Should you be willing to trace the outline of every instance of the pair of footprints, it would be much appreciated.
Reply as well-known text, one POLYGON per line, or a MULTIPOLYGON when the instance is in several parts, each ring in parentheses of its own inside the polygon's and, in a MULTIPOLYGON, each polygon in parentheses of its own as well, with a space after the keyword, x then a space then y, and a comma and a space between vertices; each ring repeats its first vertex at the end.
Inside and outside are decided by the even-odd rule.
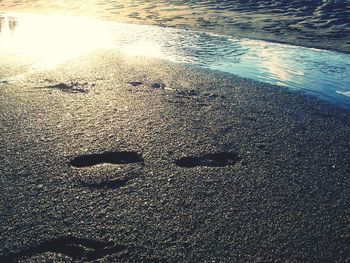
MULTIPOLYGON (((70 165, 77 168, 83 168, 105 163, 112 164, 128 164, 139 163, 144 164, 144 161, 140 153, 134 152, 123 151, 121 152, 106 152, 98 154, 91 154, 79 156, 75 158, 70 161, 70 165)), ((237 164, 241 159, 237 152, 221 152, 217 153, 206 154, 201 156, 193 156, 183 157, 175 161, 175 164, 180 167, 187 168, 193 168, 198 166, 217 167, 222 167, 237 164)))
MULTIPOLYGON (((107 152, 96 154, 91 154, 79 156, 70 161, 70 165, 77 168, 84 168, 106 163, 109 164, 132 164, 139 163, 144 165, 144 160, 140 153, 134 152, 123 151, 121 152, 107 152)), ((218 153, 213 153, 200 156, 193 156, 183 157, 175 161, 176 165, 183 168, 193 168, 198 166, 215 167, 223 167, 236 164, 242 160, 236 152, 220 152, 218 153)), ((114 178, 116 179, 111 179, 100 182, 87 182, 80 179, 80 184, 84 187, 101 189, 105 188, 116 189, 126 185, 130 178, 114 178)))

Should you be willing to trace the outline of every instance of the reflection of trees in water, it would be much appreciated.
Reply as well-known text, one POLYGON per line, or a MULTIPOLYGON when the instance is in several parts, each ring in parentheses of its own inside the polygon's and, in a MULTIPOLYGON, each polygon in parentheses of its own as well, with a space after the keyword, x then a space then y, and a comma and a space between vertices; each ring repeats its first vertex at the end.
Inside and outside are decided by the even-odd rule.
POLYGON ((7 19, 7 24, 9 29, 12 31, 14 31, 18 24, 18 21, 13 17, 5 17, 0 15, 0 32, 3 32, 6 28, 6 21, 7 19))
POLYGON ((4 21, 4 17, 0 15, 0 32, 4 31, 3 30, 4 21))
POLYGON ((8 24, 11 31, 15 30, 16 26, 18 25, 18 21, 13 17, 9 17, 8 20, 8 24))

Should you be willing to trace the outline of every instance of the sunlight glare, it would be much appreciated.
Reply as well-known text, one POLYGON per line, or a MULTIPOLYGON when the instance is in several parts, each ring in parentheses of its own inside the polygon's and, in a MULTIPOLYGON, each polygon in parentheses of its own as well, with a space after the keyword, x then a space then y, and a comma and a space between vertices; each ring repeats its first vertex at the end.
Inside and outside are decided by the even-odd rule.
POLYGON ((51 68, 70 59, 98 49, 110 47, 113 44, 107 30, 100 24, 90 19, 78 17, 60 16, 50 15, 45 18, 45 24, 41 16, 26 14, 22 14, 20 22, 16 27, 12 28, 5 25, 11 23, 11 16, 7 16, 3 19, 1 48, 6 48, 6 45, 10 45, 10 48, 16 52, 16 55, 30 61, 37 61, 33 64, 33 68, 42 69, 46 69, 51 68), (12 31, 16 31, 16 34, 12 34, 12 31))

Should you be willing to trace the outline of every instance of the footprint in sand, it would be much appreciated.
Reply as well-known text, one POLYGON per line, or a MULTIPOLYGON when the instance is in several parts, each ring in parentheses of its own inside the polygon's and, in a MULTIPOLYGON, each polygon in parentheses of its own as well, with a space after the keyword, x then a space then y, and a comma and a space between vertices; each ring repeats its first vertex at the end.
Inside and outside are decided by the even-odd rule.
POLYGON ((70 161, 70 165, 77 168, 91 167, 92 166, 106 163, 109 164, 126 164, 139 163, 144 164, 144 161, 141 154, 131 151, 130 152, 126 151, 123 151, 119 152, 108 152, 83 155, 79 156, 75 158, 70 161))
POLYGON ((156 89, 164 89, 166 88, 166 84, 162 83, 162 82, 146 83, 141 82, 137 81, 133 82, 128 82, 128 84, 135 87, 143 85, 147 85, 151 88, 156 89))
POLYGON ((153 83, 149 86, 152 88, 157 89, 163 89, 167 86, 163 83, 153 83))
POLYGON ((17 262, 17 259, 25 257, 29 257, 44 253, 49 252, 59 253, 67 256, 75 260, 81 260, 85 262, 90 261, 97 260, 106 256, 119 253, 121 258, 122 258, 128 255, 127 253, 130 248, 126 246, 113 243, 114 242, 105 242, 82 238, 78 238, 73 236, 65 236, 67 237, 62 237, 45 241, 39 244, 38 245, 16 253, 0 256, 0 262, 17 262))
POLYGON ((87 91, 81 88, 78 88, 78 86, 69 84, 61 83, 59 84, 57 84, 44 87, 44 88, 49 89, 55 89, 59 90, 63 92, 70 93, 87 93, 87 91))
POLYGON ((143 85, 143 82, 140 82, 136 81, 135 82, 131 82, 127 83, 130 84, 130 85, 135 87, 138 86, 143 85))
MULTIPOLYGON (((94 83, 90 84, 87 82, 82 83, 78 82, 71 82, 73 81, 66 83, 60 83, 43 87, 39 87, 37 88, 46 89, 56 89, 63 92, 68 93, 86 93, 90 92, 88 90, 89 87, 94 87, 95 85, 94 83)), ((44 81, 48 82, 52 82, 53 81, 47 80, 44 81)))
POLYGON ((238 154, 239 153, 233 152, 220 152, 218 153, 208 154, 201 156, 194 156, 184 157, 179 159, 175 161, 175 164, 179 166, 180 167, 189 168, 193 168, 198 166, 213 167, 222 167, 235 165, 237 163, 241 161, 241 159, 238 154))

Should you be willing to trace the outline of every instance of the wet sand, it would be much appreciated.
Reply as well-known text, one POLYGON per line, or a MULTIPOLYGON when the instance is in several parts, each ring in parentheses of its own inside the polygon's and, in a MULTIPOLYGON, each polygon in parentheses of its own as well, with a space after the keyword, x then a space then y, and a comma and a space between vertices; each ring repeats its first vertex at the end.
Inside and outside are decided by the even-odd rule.
POLYGON ((68 1, 20 1, 16 3, 5 0, 0 2, 0 11, 17 11, 68 14, 89 16, 118 21, 133 23, 158 25, 194 29, 228 35, 255 38, 304 46, 335 50, 350 53, 350 25, 349 21, 350 11, 350 1, 287 1, 279 0, 269 1, 265 0, 249 1, 227 1, 223 0, 213 1, 169 1, 160 0, 154 1, 133 1, 129 0, 121 1, 88 1, 83 3, 68 1))
MULTIPOLYGON (((349 259, 349 204, 350 112, 312 97, 221 73, 172 64, 162 61, 128 57, 107 52, 101 52, 73 60, 50 71, 37 71, 8 83, 0 83, 0 171, 1 177, 0 194, 0 262, 70 262, 74 261, 123 262, 344 262, 349 259)), ((2 74, 12 75, 16 70, 16 64, 2 70, 2 74)))

